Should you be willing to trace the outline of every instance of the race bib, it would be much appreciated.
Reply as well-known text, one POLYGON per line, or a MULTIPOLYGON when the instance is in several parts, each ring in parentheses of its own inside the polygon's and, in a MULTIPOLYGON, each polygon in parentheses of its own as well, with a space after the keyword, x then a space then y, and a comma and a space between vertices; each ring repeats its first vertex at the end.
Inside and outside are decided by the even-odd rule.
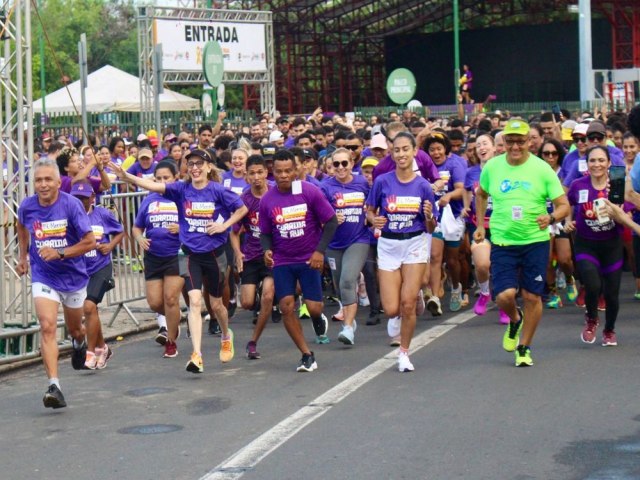
POLYGON ((589 191, 587 190, 579 190, 578 201, 578 203, 585 203, 588 201, 588 197, 589 191))
POLYGON ((513 206, 512 209, 512 220, 517 221, 518 221, 522 220, 523 216, 523 208, 520 206, 513 206))

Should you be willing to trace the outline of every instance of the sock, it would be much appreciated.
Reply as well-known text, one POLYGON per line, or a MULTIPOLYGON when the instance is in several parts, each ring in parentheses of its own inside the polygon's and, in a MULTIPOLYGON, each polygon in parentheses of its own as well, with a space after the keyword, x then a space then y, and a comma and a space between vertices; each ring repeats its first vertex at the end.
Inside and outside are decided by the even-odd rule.
POLYGON ((159 328, 167 328, 167 325, 166 316, 161 314, 158 314, 157 317, 157 323, 159 328))
POLYGON ((56 385, 57 388, 60 389, 60 383, 58 378, 57 377, 53 377, 49 379, 49 385, 56 385))
POLYGON ((75 338, 74 340, 73 338, 72 343, 73 348, 77 350, 82 348, 85 344, 84 338, 80 344, 75 338))
POLYGON ((490 293, 489 284, 489 280, 487 280, 487 281, 479 283, 481 295, 489 295, 490 293))
POLYGON ((457 287, 458 288, 453 288, 452 291, 457 293, 461 293, 462 285, 459 283, 457 287))
POLYGON ((401 347, 399 347, 399 355, 408 355, 409 350, 405 348, 401 347))

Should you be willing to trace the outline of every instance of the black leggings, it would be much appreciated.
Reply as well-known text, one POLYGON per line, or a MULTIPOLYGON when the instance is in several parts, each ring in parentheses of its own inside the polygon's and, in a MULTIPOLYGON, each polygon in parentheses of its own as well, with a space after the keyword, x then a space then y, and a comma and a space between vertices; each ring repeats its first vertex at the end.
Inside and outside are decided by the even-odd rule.
POLYGON ((576 236, 575 245, 577 268, 580 273, 582 283, 586 289, 585 301, 588 318, 597 318, 598 313, 597 309, 598 297, 602 291, 606 302, 605 329, 613 332, 619 308, 619 292, 622 274, 623 254, 623 245, 621 237, 609 240, 593 241, 576 236))

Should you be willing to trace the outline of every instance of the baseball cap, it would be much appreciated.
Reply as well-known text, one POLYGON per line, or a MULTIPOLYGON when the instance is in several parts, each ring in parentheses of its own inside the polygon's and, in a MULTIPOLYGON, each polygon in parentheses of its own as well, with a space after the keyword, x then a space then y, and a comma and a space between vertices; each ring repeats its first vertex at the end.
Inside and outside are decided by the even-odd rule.
POLYGON ((581 123, 576 125, 572 133, 572 137, 574 135, 579 135, 586 136, 589 125, 585 123, 581 123))
POLYGON ((86 197, 87 198, 94 194, 93 187, 92 189, 91 185, 85 182, 79 182, 72 185, 71 189, 70 194, 74 196, 86 197))
POLYGON ((138 154, 138 158, 142 158, 145 157, 151 159, 153 158, 153 154, 151 150, 147 148, 141 148, 138 154))
POLYGON ((379 162, 377 158, 373 157, 366 157, 362 162, 361 164, 361 168, 364 167, 370 166, 374 167, 378 165, 379 162))
POLYGON ((505 135, 520 135, 524 136, 529 134, 530 128, 527 122, 519 119, 512 119, 507 122, 503 131, 505 135))
POLYGON ((157 138, 155 137, 149 137, 149 141, 152 146, 154 147, 158 146, 159 142, 157 138))
POLYGON ((303 149, 304 157, 305 158, 310 158, 317 159, 317 156, 315 151, 311 149, 303 149))
POLYGON ((164 141, 167 142, 177 141, 177 136, 173 133, 169 133, 164 137, 164 141))
POLYGON ((284 136, 282 132, 277 130, 274 131, 269 134, 269 142, 274 142, 284 138, 284 136))
POLYGON ((277 150, 276 146, 272 144, 266 144, 262 146, 262 156, 263 156, 265 160, 272 160, 277 150))
POLYGON ((200 149, 196 149, 192 151, 186 156, 187 161, 188 160, 193 157, 198 157, 210 163, 214 163, 215 161, 214 159, 208 151, 200 149))
POLYGON ((572 139, 572 133, 577 124, 578 123, 572 120, 566 120, 566 121, 562 123, 562 127, 561 132, 562 140, 567 141, 573 140, 572 139))
POLYGON ((604 135, 606 135, 606 129, 605 124, 600 121, 595 120, 597 121, 593 121, 588 125, 587 134, 588 135, 594 133, 598 133, 604 135))
POLYGON ((52 138, 50 133, 45 133, 47 132, 43 133, 41 138, 43 139, 41 140, 51 140, 51 138, 52 138))
POLYGON ((371 138, 371 142, 369 146, 370 149, 374 149, 378 148, 386 150, 388 147, 386 139, 384 135, 382 134, 376 134, 371 138))
POLYGON ((143 133, 142 133, 138 135, 136 140, 138 143, 144 140, 146 140, 149 138, 143 133))

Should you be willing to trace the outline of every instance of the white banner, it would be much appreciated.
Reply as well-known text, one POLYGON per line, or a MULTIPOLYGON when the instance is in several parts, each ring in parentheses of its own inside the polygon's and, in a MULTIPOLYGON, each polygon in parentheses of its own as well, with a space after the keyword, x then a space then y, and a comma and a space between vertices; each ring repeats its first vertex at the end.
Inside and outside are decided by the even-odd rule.
POLYGON ((154 19, 154 44, 162 43, 163 55, 163 69, 167 71, 202 71, 202 52, 205 44, 209 41, 218 41, 221 45, 224 58, 224 72, 258 72, 267 70, 266 59, 265 24, 234 23, 188 20, 154 19))

